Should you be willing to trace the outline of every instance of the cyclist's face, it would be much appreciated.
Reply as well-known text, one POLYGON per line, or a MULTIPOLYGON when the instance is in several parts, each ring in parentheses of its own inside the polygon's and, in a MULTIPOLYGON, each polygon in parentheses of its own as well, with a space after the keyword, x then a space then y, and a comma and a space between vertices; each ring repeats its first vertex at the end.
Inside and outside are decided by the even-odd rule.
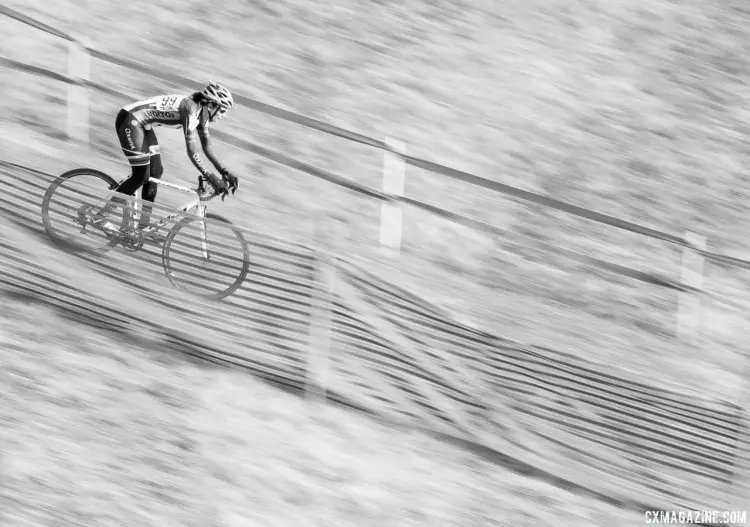
POLYGON ((218 121, 224 117, 226 113, 226 109, 221 108, 218 104, 212 102, 207 105, 207 107, 209 114, 209 120, 212 122, 218 121))

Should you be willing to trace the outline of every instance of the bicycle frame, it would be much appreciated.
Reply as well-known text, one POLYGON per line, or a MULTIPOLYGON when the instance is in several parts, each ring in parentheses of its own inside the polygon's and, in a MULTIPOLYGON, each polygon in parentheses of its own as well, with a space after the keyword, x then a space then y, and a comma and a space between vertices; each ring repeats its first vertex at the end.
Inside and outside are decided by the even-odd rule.
MULTIPOLYGON (((195 199, 188 202, 177 210, 177 212, 168 215, 152 225, 154 233, 171 221, 184 216, 190 209, 196 209, 195 215, 200 218, 201 245, 204 258, 209 259, 209 250, 206 231, 206 223, 204 219, 206 214, 206 202, 217 196, 216 192, 205 192, 203 185, 205 179, 201 176, 198 177, 198 187, 190 187, 169 182, 154 178, 149 180, 159 185, 186 193, 195 194, 195 199)), ((133 196, 125 196, 131 214, 137 208, 138 199, 133 196)), ((111 195, 118 194, 113 191, 111 195)))

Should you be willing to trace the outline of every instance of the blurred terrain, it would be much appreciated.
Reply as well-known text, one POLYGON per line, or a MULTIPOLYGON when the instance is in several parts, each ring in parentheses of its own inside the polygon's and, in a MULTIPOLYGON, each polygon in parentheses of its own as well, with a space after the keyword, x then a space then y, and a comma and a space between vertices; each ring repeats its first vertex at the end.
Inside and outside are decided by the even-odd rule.
MULTIPOLYGON (((193 0, 125 3, 61 0, 50 2, 10 0, 5 3, 67 32, 87 36, 96 48, 198 80, 216 79, 238 93, 377 138, 392 137, 405 141, 410 154, 680 235, 688 230, 707 235, 710 249, 747 257, 747 155, 748 8, 740 0, 544 1, 371 2, 334 0, 323 5, 302 1, 230 1, 217 5, 193 0)), ((479 326, 520 341, 542 345, 626 370, 651 382, 714 394, 735 402, 744 383, 747 288, 746 272, 708 265, 706 287, 717 297, 732 298, 734 306, 708 299, 703 304, 701 338, 695 346, 674 339, 676 294, 576 263, 545 247, 557 244, 677 279, 681 252, 662 243, 522 203, 416 169, 408 169, 406 195, 506 228, 508 236, 494 238, 410 209, 405 215, 404 252, 397 261, 382 257, 377 250, 379 204, 310 177, 218 143, 217 152, 242 178, 241 193, 222 208, 233 220, 286 238, 308 241, 322 230, 329 231, 328 248, 363 260, 374 269, 479 326)), ((92 92, 91 148, 65 142, 66 87, 58 82, 6 71, 0 78, 3 158, 55 173, 79 166, 94 166, 118 176, 127 173, 113 130, 114 115, 126 101, 92 92)), ((174 374, 169 385, 191 401, 178 417, 203 428, 202 416, 234 412, 257 433, 268 433, 266 417, 253 415, 284 397, 268 390, 269 404, 222 405, 267 389, 239 374, 198 370, 182 363, 164 366, 140 349, 138 365, 113 366, 115 359, 89 352, 91 383, 107 383, 115 374, 129 376, 139 385, 174 374), (192 383, 214 392, 213 406, 202 411, 192 383)), ((218 127, 375 188, 381 185, 382 155, 377 151, 240 108, 218 127)), ((0 55, 66 73, 67 44, 17 22, 0 17, 0 55)), ((91 80, 138 97, 185 89, 93 60, 91 80)), ((188 182, 194 176, 178 132, 158 131, 168 178, 188 182)), ((52 323, 48 334, 38 329, 39 346, 16 337, 29 350, 11 355, 23 370, 38 363, 33 353, 65 356, 65 334, 52 323)), ((462 457, 454 469, 471 484, 517 478, 486 467, 476 473, 462 457)), ((508 523, 538 525, 547 521, 522 515, 558 511, 572 499, 566 494, 556 502, 543 500, 508 523)), ((338 429, 309 423, 290 411, 282 426, 310 430, 310 443, 338 429)), ((457 511, 472 501, 459 490, 447 500, 455 506, 439 524, 472 525, 457 511)), ((489 521, 503 509, 502 490, 486 491, 489 510, 471 516, 489 521)), ((443 450, 423 459, 445 470, 459 453, 443 450)), ((57 419, 55 395, 38 422, 57 419)), ((36 318, 38 306, 14 308, 17 317, 36 318)), ((620 524, 582 514, 580 525, 620 524)), ((374 456, 401 441, 385 434, 374 456)), ((249 445, 244 452, 277 448, 269 434, 268 445, 249 445)), ((133 434, 140 434, 136 416, 123 418, 133 434)), ((113 355, 122 358, 117 342, 108 342, 113 355)), ((178 199, 162 190, 159 201, 178 199)), ((337 424, 358 418, 342 413, 337 424)), ((527 491, 515 489, 508 503, 527 491)), ((190 437, 215 431, 190 430, 190 437)), ((580 505, 605 511, 600 503, 580 505)))
MULTIPOLYGON (((171 350, 170 343, 146 327, 118 333, 79 323, 70 314, 10 289, 0 289, 0 387, 0 524, 18 526, 62 525, 263 526, 313 525, 415 526, 546 525, 560 521, 570 526, 638 525, 642 515, 597 499, 589 493, 573 492, 518 471, 511 472, 485 459, 421 432, 397 428, 342 408, 279 390, 241 372, 192 360, 171 350)), ((81 295, 109 298, 108 306, 138 315, 141 308, 115 279, 92 275, 89 267, 71 265, 67 256, 62 280, 82 283, 81 295)), ((28 256, 55 258, 56 249, 29 235, 28 256)), ((3 238, 14 241, 27 234, 17 227, 3 226, 3 238)), ((150 313, 158 325, 170 316, 150 313)), ((193 331, 198 339, 206 338, 205 331, 193 331)), ((225 351, 238 352, 241 342, 225 351)))

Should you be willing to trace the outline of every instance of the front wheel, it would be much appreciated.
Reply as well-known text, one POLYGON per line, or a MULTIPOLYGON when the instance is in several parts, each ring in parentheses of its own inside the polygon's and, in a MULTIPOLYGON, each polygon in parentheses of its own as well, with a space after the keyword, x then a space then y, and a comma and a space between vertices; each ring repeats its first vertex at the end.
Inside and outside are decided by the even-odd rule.
POLYGON ((209 213, 204 218, 192 216, 184 218, 171 229, 164 244, 162 254, 163 267, 168 278, 175 287, 209 299, 221 299, 227 297, 239 288, 247 275, 249 264, 249 253, 247 244, 240 230, 223 217, 209 213))
MULTIPOLYGON (((107 174, 98 170, 81 168, 69 171, 58 177, 50 186, 46 192, 42 204, 42 217, 45 230, 55 243, 66 248, 88 251, 105 251, 117 245, 120 239, 97 227, 93 217, 106 205, 109 192, 116 187, 117 182, 107 174)), ((119 228, 121 220, 112 218, 119 228)))

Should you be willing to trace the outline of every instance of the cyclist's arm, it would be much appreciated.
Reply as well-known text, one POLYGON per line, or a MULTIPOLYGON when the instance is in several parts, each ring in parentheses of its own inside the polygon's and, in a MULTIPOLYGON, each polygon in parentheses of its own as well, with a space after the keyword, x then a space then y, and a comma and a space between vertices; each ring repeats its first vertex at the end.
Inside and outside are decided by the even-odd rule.
POLYGON ((203 151, 208 159, 219 173, 224 173, 225 169, 216 156, 212 147, 209 131, 207 127, 199 124, 197 128, 197 131, 203 151))
POLYGON ((186 144, 188 156, 193 164, 204 177, 211 177, 213 174, 206 166, 203 161, 200 151, 200 141, 197 130, 197 126, 195 124, 188 121, 184 126, 186 144))

